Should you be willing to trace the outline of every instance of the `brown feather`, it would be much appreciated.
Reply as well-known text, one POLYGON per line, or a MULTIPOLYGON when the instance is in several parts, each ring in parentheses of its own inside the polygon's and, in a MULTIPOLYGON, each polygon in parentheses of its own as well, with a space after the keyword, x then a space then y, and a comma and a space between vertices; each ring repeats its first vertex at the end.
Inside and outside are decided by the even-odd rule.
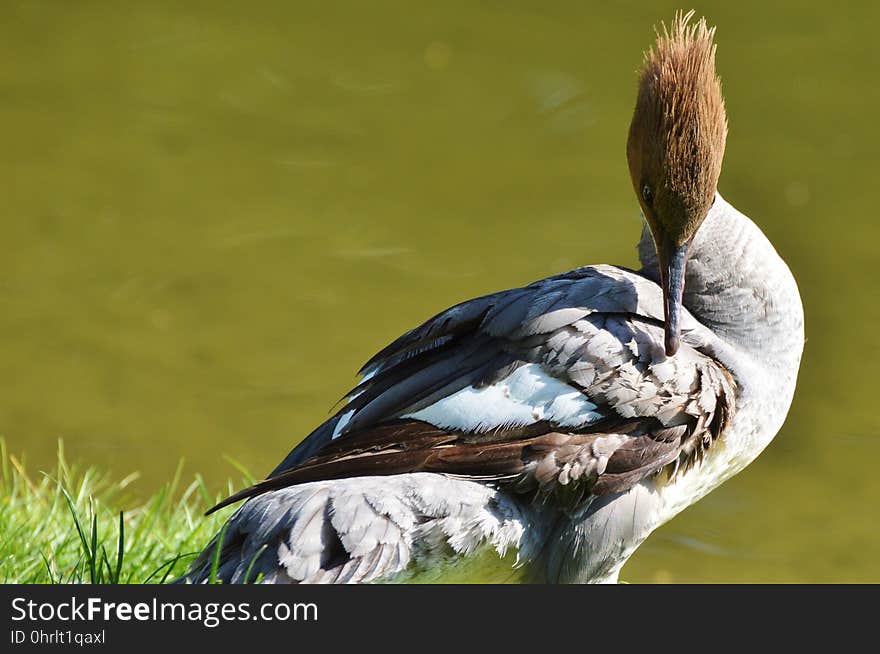
POLYGON ((691 25, 692 12, 677 15, 670 30, 664 24, 662 33, 658 32, 656 47, 646 53, 640 76, 638 96, 627 144, 627 154, 632 182, 645 216, 654 234, 666 233, 678 244, 686 243, 698 229, 714 199, 724 153, 728 126, 720 82, 715 71, 715 29, 708 27, 704 18, 691 25), (653 198, 648 202, 642 190, 646 185, 651 189, 653 198))
POLYGON ((396 420, 352 433, 328 443, 315 455, 296 467, 262 481, 231 496, 210 509, 207 514, 244 499, 300 483, 366 476, 429 472, 484 479, 510 480, 517 491, 536 489, 546 491, 571 485, 585 486, 574 494, 580 498, 587 492, 596 495, 619 492, 673 464, 677 470, 688 466, 708 448, 726 427, 730 410, 723 395, 715 414, 709 417, 708 428, 694 429, 699 424, 706 425, 706 416, 684 429, 664 427, 652 418, 619 422, 616 430, 603 430, 584 433, 565 433, 554 431, 544 422, 526 429, 496 430, 490 440, 474 441, 475 435, 461 436, 417 420, 396 420), (602 452, 601 443, 611 443, 614 451, 602 452), (547 431, 535 433, 541 427, 547 431))

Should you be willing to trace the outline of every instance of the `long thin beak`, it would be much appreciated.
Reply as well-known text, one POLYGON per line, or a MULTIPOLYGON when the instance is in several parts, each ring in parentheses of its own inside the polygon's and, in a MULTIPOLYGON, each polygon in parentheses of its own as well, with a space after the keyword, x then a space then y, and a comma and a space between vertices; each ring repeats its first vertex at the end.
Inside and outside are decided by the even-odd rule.
POLYGON ((687 258, 690 245, 690 241, 677 245, 664 235, 658 248, 658 255, 664 301, 665 333, 665 350, 667 356, 672 356, 678 351, 680 343, 680 325, 687 258))

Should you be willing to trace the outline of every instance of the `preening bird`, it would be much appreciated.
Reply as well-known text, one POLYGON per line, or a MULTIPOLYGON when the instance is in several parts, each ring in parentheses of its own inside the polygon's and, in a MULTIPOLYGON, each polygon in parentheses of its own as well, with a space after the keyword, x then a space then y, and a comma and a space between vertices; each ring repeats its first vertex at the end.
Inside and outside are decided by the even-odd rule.
POLYGON ((749 464, 770 442, 782 425, 792 401, 804 342, 803 308, 794 276, 759 228, 717 193, 727 133, 727 117, 715 63, 714 30, 690 12, 658 32, 656 45, 645 54, 626 151, 631 179, 645 222, 638 248, 642 268, 637 271, 609 265, 588 266, 450 307, 397 339, 365 363, 362 379, 338 412, 304 439, 267 478, 215 507, 246 500, 192 566, 187 581, 205 582, 219 549, 218 578, 224 582, 335 583, 437 579, 478 555, 502 556, 527 582, 615 582, 623 564, 652 531, 749 464))

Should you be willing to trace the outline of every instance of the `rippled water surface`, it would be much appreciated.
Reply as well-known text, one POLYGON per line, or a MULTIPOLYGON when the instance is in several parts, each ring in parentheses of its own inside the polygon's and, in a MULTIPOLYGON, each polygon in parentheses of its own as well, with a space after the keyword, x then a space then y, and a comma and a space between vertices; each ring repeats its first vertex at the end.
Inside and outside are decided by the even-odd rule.
MULTIPOLYGON (((673 14, 674 4, 555 2, 445 2, 419 8, 405 2, 279 2, 275 3, 77 2, 5 2, 0 31, 0 434, 35 467, 50 465, 60 436, 72 458, 98 464, 119 476, 139 469, 137 492, 148 493, 170 477, 181 456, 215 488, 237 473, 224 454, 262 475, 321 420, 350 385, 361 362, 399 333, 454 302, 589 263, 634 265, 639 216, 626 173, 624 146, 641 51, 652 41, 652 24, 673 14)), ((701 3, 697 8, 718 25, 719 60, 731 125, 721 192, 760 224, 792 266, 805 298, 808 340, 795 405, 780 436, 754 465, 653 535, 623 571, 628 581, 879 581, 877 499, 880 494, 880 423, 876 411, 878 352, 877 130, 876 3, 830 12, 825 4, 701 3)))

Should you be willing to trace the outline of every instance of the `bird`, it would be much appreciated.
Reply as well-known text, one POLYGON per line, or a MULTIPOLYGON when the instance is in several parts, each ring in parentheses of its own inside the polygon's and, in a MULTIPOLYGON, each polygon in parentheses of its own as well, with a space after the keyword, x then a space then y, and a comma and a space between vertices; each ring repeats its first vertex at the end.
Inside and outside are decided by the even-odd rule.
POLYGON ((650 533, 750 464, 780 431, 792 403, 805 341, 803 305, 793 273, 760 228, 719 194, 718 188, 729 123, 716 66, 715 29, 690 11, 655 29, 656 41, 644 54, 626 147, 629 174, 643 219, 638 248, 640 270, 610 265, 587 266, 454 305, 396 339, 364 364, 359 383, 347 394, 337 412, 298 444, 266 478, 235 494, 211 510, 245 500, 191 565, 183 580, 192 583, 350 583, 443 581, 472 562, 491 560, 523 583, 616 583, 622 567, 650 533))

